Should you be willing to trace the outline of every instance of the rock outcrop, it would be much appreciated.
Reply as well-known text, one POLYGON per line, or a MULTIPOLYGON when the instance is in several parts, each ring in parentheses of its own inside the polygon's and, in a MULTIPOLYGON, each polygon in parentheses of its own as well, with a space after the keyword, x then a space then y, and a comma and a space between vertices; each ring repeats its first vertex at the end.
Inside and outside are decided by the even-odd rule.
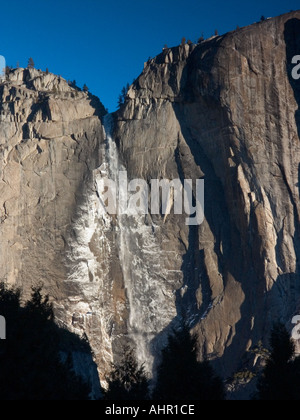
POLYGON ((67 253, 68 243, 72 235, 76 235, 75 227, 88 186, 92 185, 93 172, 101 163, 100 148, 104 138, 100 117, 105 112, 99 100, 90 95, 73 88, 62 78, 33 69, 18 69, 11 72, 0 88, 0 240, 1 244, 0 263, 0 279, 23 288, 25 299, 30 294, 32 286, 43 284, 45 293, 48 293, 56 304, 58 321, 72 329, 72 323, 76 326, 76 309, 69 315, 67 303, 62 309, 61 302, 65 299, 72 305, 79 300, 84 305, 87 300, 82 294, 78 299, 78 289, 88 292, 88 287, 84 287, 86 281, 90 283, 88 278, 82 278, 82 285, 72 289, 71 282, 67 283, 69 272, 67 253))
POLYGON ((32 285, 41 281, 55 303, 57 320, 71 330, 87 336, 94 352, 102 379, 122 350, 122 344, 131 339, 141 362, 145 361, 149 370, 156 360, 170 330, 185 320, 199 337, 199 355, 213 359, 225 377, 249 362, 248 351, 261 340, 267 341, 273 320, 280 319, 292 329, 291 320, 300 310, 299 252, 300 248, 299 202, 300 122, 299 114, 300 82, 292 78, 291 57, 300 54, 300 12, 293 12, 198 44, 166 49, 157 57, 148 61, 143 72, 130 89, 125 103, 117 113, 104 119, 102 106, 90 95, 71 87, 61 78, 32 69, 19 69, 11 72, 6 82, 0 85, 0 236, 2 247, 0 257, 0 279, 22 286, 28 294, 32 285), (99 195, 99 183, 104 176, 116 177, 119 169, 128 170, 128 179, 205 179, 205 221, 199 226, 186 226, 185 215, 106 216, 99 195))
POLYGON ((186 227, 183 219, 173 216, 160 226, 157 238, 161 252, 161 265, 168 270, 168 276, 160 281, 178 291, 175 301, 178 317, 185 316, 199 338, 199 348, 202 354, 218 361, 218 366, 225 375, 239 368, 249 357, 245 353, 259 341, 267 342, 273 320, 281 319, 290 329, 293 315, 299 312, 300 283, 299 270, 299 209, 299 163, 300 157, 299 82, 292 78, 291 58, 300 52, 300 12, 294 12, 194 45, 168 49, 147 63, 143 73, 130 89, 126 104, 116 116, 115 136, 131 178, 193 178, 203 178, 205 182, 205 222, 199 227, 186 227), (181 271, 179 279, 172 270, 181 271))

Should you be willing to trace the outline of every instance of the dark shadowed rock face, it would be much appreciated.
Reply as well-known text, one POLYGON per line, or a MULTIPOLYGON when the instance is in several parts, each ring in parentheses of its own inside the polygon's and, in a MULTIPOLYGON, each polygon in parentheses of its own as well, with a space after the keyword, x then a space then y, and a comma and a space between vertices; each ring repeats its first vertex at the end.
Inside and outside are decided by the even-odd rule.
POLYGON ((169 331, 185 319, 199 338, 199 354, 214 359, 221 373, 228 375, 247 363, 247 351, 261 340, 268 340, 271 323, 279 318, 290 326, 292 317, 300 312, 299 239, 299 192, 300 172, 299 121, 300 81, 292 78, 292 57, 300 54, 300 12, 294 12, 194 45, 169 49, 147 63, 142 74, 130 89, 125 105, 116 114, 105 119, 106 136, 99 117, 101 110, 93 98, 72 88, 61 78, 34 70, 16 69, 0 87, 0 236, 2 247, 0 258, 0 278, 22 286, 28 292, 32 284, 43 280, 47 292, 55 299, 57 320, 74 332, 86 334, 92 346, 102 379, 110 368, 110 362, 119 357, 122 344, 129 339, 137 349, 137 354, 150 370, 169 331), (185 215, 133 217, 104 215, 97 191, 100 179, 107 173, 114 178, 119 169, 127 169, 129 178, 205 179, 205 220, 201 226, 185 226, 185 215))

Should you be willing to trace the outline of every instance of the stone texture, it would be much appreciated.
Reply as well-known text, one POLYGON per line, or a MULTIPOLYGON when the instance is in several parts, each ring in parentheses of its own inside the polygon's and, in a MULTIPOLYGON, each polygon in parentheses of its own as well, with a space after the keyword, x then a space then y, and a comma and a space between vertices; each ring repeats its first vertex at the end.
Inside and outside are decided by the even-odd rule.
POLYGON ((167 49, 157 57, 148 61, 141 75, 129 90, 125 105, 116 114, 105 119, 105 134, 100 117, 102 110, 95 98, 71 87, 62 78, 33 69, 16 69, 0 89, 0 279, 22 286, 26 296, 34 284, 41 281, 54 302, 58 322, 79 334, 86 334, 93 349, 100 375, 103 381, 113 360, 117 360, 122 351, 122 345, 130 339, 137 350, 137 356, 150 369, 166 339, 167 333, 185 319, 198 335, 199 357, 209 356, 225 377, 251 361, 246 352, 260 340, 267 341, 272 322, 279 318, 292 329, 291 320, 300 310, 299 245, 299 129, 300 83, 291 78, 291 58, 299 53, 300 12, 295 12, 193 45, 167 49), (200 227, 186 227, 184 215, 133 217, 104 215, 98 187, 106 172, 114 178, 119 169, 127 169, 129 178, 205 179, 205 220, 200 227))
MULTIPOLYGON (((10 73, 5 83, 0 86, 0 156, 0 241, 1 245, 0 264, 0 279, 22 287, 25 299, 29 294, 32 286, 43 283, 45 293, 49 293, 54 302, 58 321, 73 331, 82 332, 83 325, 87 334, 94 329, 94 316, 89 304, 98 292, 98 284, 91 287, 89 278, 82 278, 82 284, 74 286, 71 280, 67 281, 70 275, 69 261, 67 250, 72 237, 80 242, 80 233, 76 231, 78 218, 82 211, 92 210, 84 207, 85 192, 93 188, 93 171, 100 165, 101 157, 100 148, 104 138, 103 130, 99 115, 102 111, 101 107, 95 107, 93 97, 70 87, 62 78, 33 69, 18 69, 10 73), (81 309, 86 311, 77 318, 78 302, 81 309), (81 318, 88 313, 87 320, 81 318)), ((101 340, 101 334, 94 335, 101 340)))
MULTIPOLYGON (((170 217, 164 224, 160 221, 161 250, 166 242, 168 251, 178 257, 161 263, 182 271, 183 293, 176 295, 177 317, 187 317, 193 329, 199 336, 199 351, 215 361, 225 376, 248 361, 246 351, 260 340, 267 342, 272 322, 277 319, 285 322, 290 330, 292 316, 298 313, 300 288, 299 267, 299 165, 300 154, 299 133, 299 84, 291 78, 291 58, 299 53, 300 13, 295 12, 203 42, 196 47, 182 46, 168 50, 148 62, 142 74, 130 89, 126 103, 116 117, 115 135, 125 165, 133 178, 205 178, 205 222, 198 228, 187 228, 181 219, 170 217)), ((175 279, 170 278, 171 284, 177 285, 175 279)))

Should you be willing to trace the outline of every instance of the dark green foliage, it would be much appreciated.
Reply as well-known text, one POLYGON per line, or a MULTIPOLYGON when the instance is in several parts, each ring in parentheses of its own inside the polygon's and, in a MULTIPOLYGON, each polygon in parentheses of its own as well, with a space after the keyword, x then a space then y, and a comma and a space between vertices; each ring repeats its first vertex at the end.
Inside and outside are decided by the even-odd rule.
POLYGON ((19 290, 12 290, 1 284, 0 289, 0 314, 6 318, 7 339, 0 341, 0 400, 75 400, 88 399, 90 389, 73 371, 71 355, 69 355, 66 362, 62 363, 61 342, 63 336, 70 334, 58 328, 53 321, 53 310, 48 298, 42 296, 40 288, 34 288, 31 299, 21 308, 21 295, 19 290))
POLYGON ((86 84, 84 84, 83 89, 84 92, 87 93, 89 92, 89 89, 86 84))
POLYGON ((148 396, 148 380, 143 366, 139 366, 135 358, 133 350, 128 347, 124 348, 124 357, 119 365, 114 366, 112 373, 108 379, 109 387, 105 394, 105 400, 146 400, 148 396))
POLYGON ((273 329, 270 342, 272 351, 261 378, 258 383, 258 390, 257 399, 262 400, 279 400, 283 401, 300 400, 300 358, 294 358, 295 354, 295 347, 285 326, 281 324, 276 324, 273 329))
POLYGON ((8 76, 12 70, 12 66, 6 66, 5 69, 5 74, 8 76))
POLYGON ((34 60, 30 57, 28 61, 28 66, 26 67, 30 68, 34 68, 35 66, 34 60))
POLYGON ((130 87, 129 83, 127 83, 127 85, 123 87, 120 96, 119 94, 118 104, 119 108, 125 103, 128 91, 130 87))
POLYGON ((261 20, 262 22, 266 20, 265 16, 261 16, 261 20))
POLYGON ((278 365, 282 365, 286 366, 287 363, 291 361, 295 353, 295 346, 293 342, 290 337, 289 333, 283 324, 276 324, 273 329, 270 342, 272 351, 271 352, 271 359, 274 364, 278 365))
POLYGON ((204 41, 205 40, 203 31, 202 34, 200 38, 198 39, 198 43, 200 43, 204 41))
POLYGON ((225 396, 224 388, 221 379, 216 376, 209 362, 198 362, 196 348, 196 338, 191 336, 188 328, 184 327, 181 331, 173 333, 169 338, 167 347, 163 350, 161 363, 158 368, 157 383, 153 394, 153 398, 159 400, 185 400, 190 401, 217 400, 223 400, 225 396))
POLYGON ((77 87, 77 83, 76 80, 72 80, 74 81, 70 81, 68 82, 70 87, 74 88, 75 89, 80 89, 77 87))

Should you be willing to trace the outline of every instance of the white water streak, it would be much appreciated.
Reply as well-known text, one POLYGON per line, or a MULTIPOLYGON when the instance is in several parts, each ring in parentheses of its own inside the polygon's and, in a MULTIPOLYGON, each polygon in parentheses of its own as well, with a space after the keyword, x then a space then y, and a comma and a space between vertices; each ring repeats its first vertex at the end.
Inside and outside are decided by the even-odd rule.
MULTIPOLYGON (((166 281, 167 273, 162 264, 162 254, 151 219, 147 216, 136 216, 118 215, 118 242, 119 254, 128 301, 130 314, 128 322, 128 332, 130 337, 134 342, 136 349, 138 361, 144 364, 148 372, 152 371, 153 357, 151 345, 154 338, 167 327, 176 314, 174 302, 174 296, 171 291, 167 289, 166 281)), ((105 127, 107 146, 107 152, 106 156, 109 174, 111 179, 118 183, 118 173, 126 169, 120 163, 117 147, 111 136, 113 120, 111 116, 107 116, 105 120, 105 127)))

